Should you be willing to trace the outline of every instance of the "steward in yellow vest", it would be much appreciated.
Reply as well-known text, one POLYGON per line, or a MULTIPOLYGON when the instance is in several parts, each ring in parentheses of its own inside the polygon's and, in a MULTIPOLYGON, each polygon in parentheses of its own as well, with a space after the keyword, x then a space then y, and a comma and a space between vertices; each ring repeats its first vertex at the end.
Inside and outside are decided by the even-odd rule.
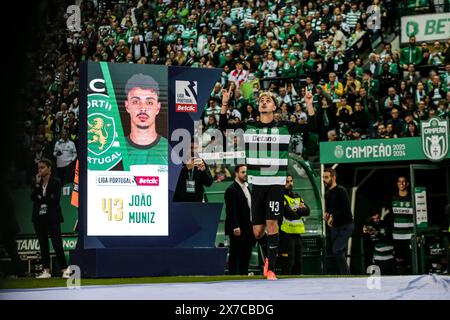
POLYGON ((292 176, 288 175, 286 180, 284 200, 284 211, 281 224, 280 237, 280 263, 282 274, 301 274, 301 257, 302 253, 301 234, 305 232, 304 217, 310 215, 310 208, 298 194, 293 192, 293 180, 292 176))

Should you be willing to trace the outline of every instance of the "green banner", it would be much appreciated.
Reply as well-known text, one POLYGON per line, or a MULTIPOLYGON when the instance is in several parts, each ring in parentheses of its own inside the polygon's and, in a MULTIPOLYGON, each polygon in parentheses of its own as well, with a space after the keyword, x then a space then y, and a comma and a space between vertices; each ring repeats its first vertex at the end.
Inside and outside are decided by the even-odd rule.
MULTIPOLYGON (((419 160, 426 160, 427 158, 423 150, 422 145, 421 137, 415 137, 411 138, 385 139, 379 139, 355 141, 320 142, 320 162, 324 164, 339 163, 353 163, 376 162, 394 161, 419 160)), ((444 159, 450 158, 448 151, 444 159)))

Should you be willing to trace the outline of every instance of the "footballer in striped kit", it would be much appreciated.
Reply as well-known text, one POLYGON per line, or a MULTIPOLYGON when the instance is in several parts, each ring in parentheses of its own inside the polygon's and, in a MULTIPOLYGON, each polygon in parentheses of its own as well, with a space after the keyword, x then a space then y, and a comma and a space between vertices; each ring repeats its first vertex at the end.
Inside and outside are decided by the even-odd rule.
MULTIPOLYGON (((263 91, 258 98, 260 117, 259 121, 248 122, 244 128, 244 135, 246 154, 246 163, 248 171, 248 181, 252 186, 252 221, 254 234, 257 239, 264 238, 267 228, 267 256, 265 260, 264 275, 268 280, 277 280, 274 270, 278 253, 279 233, 278 219, 282 217, 284 191, 287 174, 289 155, 289 146, 291 135, 300 131, 302 125, 296 122, 278 122, 274 120, 274 114, 277 109, 277 99, 270 91, 263 91)), ((231 93, 231 89, 222 90, 222 103, 219 126, 224 131, 227 126, 227 109, 231 93)), ((305 103, 307 107, 309 130, 315 130, 315 114, 312 102, 313 96, 311 92, 306 91, 305 98, 305 103)))

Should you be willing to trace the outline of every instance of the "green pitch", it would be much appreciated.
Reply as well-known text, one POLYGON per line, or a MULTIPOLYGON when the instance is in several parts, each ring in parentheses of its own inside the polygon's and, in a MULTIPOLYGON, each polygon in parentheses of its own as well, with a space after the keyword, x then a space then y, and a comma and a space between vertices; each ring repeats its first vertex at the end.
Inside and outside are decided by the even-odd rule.
MULTIPOLYGON (((89 279, 81 279, 81 286, 104 285, 142 284, 161 283, 172 283, 195 282, 223 281, 234 280, 258 280, 265 279, 260 275, 258 276, 183 276, 161 277, 128 278, 89 279)), ((34 289, 41 288, 66 287, 67 283, 66 279, 59 278, 47 279, 20 278, 22 279, 0 279, 0 289, 34 289)), ((328 275, 330 276, 318 275, 309 275, 305 276, 278 276, 279 279, 294 278, 320 278, 341 277, 345 276, 328 275)), ((366 276, 358 276, 362 278, 366 276)))

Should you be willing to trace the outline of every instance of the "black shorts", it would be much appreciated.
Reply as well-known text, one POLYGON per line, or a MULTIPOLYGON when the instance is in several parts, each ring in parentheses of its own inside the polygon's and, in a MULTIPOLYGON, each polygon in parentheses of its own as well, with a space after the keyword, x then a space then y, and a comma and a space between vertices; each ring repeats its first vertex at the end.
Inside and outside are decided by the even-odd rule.
POLYGON ((251 200, 252 221, 252 225, 262 225, 266 224, 266 220, 281 220, 283 215, 284 203, 284 185, 253 185, 252 189, 251 200))

